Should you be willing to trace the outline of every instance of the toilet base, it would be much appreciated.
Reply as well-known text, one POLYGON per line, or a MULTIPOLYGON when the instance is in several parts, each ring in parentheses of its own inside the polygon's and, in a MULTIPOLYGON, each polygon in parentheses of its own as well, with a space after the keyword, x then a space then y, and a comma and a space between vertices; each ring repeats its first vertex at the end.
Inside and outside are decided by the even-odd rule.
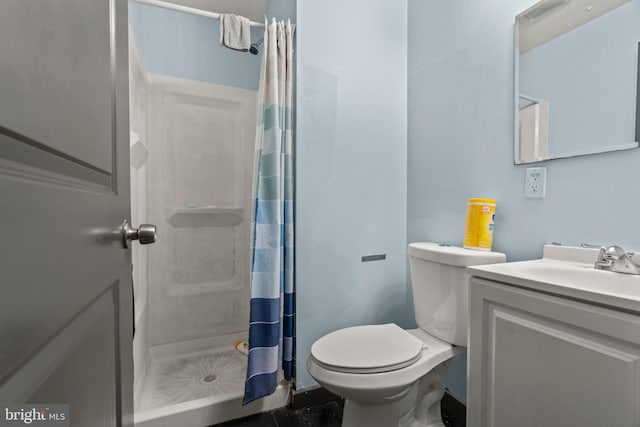
POLYGON ((444 427, 441 416, 440 407, 440 402, 444 394, 444 378, 449 367, 450 360, 440 364, 400 393, 375 404, 367 403, 360 403, 350 399, 345 399, 342 427, 444 427))

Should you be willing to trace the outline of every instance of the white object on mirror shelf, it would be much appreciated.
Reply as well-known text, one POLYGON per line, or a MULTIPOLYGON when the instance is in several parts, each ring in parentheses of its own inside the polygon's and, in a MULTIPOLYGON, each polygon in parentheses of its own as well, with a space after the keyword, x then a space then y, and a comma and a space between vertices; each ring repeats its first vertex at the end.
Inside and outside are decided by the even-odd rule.
POLYGON ((545 160, 549 158, 548 147, 549 117, 549 104, 546 100, 538 103, 519 109, 519 162, 522 163, 545 160))

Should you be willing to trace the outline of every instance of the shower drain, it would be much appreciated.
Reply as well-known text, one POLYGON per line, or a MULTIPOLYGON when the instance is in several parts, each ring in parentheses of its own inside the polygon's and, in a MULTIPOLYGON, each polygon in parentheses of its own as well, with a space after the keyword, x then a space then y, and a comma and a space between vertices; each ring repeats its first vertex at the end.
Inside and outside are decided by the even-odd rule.
POLYGON ((200 382, 204 384, 212 384, 217 381, 218 377, 218 376, 213 374, 209 374, 200 378, 200 382))

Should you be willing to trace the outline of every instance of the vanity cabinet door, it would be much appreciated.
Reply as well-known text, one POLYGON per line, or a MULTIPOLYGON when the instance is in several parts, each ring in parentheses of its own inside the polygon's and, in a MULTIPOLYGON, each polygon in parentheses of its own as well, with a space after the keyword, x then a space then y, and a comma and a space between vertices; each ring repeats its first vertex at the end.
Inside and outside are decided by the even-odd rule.
POLYGON ((468 390, 467 425, 471 427, 568 427, 636 427, 640 426, 640 316, 472 277, 470 283, 470 319, 468 361, 468 390))

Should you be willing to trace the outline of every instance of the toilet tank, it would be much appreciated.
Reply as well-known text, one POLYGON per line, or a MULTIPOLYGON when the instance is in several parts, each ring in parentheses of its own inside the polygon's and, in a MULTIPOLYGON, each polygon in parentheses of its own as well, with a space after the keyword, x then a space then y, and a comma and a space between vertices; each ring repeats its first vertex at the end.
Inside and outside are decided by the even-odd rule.
POLYGON ((419 327, 435 337, 454 345, 467 346, 468 300, 468 275, 466 271, 466 266, 501 263, 506 262, 506 255, 496 252, 471 250, 458 247, 440 245, 436 243, 421 242, 409 244, 408 251, 410 265, 415 315, 415 319, 419 327))

